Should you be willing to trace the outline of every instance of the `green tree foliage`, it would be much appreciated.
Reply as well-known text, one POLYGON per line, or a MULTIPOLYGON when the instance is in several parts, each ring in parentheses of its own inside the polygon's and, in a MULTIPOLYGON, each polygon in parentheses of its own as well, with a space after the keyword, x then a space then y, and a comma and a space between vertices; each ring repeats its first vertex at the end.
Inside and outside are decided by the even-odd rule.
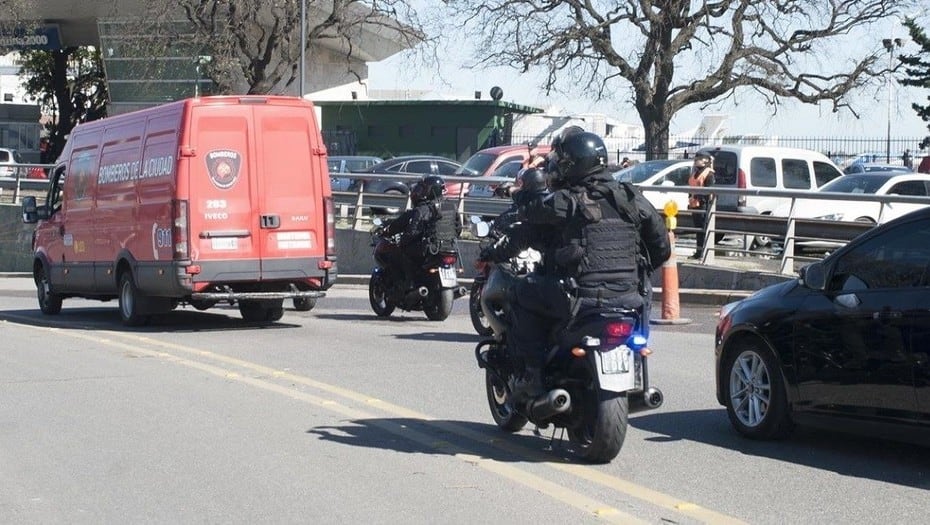
POLYGON ((576 95, 582 92, 596 100, 628 98, 637 111, 644 127, 647 158, 665 156, 671 118, 683 108, 697 104, 701 108, 752 91, 762 96, 775 112, 784 98, 812 104, 831 102, 834 110, 854 111, 847 96, 885 77, 889 67, 881 65, 880 39, 868 51, 856 53, 852 33, 866 33, 870 26, 914 5, 911 0, 709 0, 701 2, 686 0, 446 0, 460 24, 475 35, 477 66, 511 66, 523 71, 542 70, 547 74, 543 86, 547 92, 561 91, 576 95))
MULTIPOLYGON (((899 59, 904 66, 905 78, 899 79, 902 85, 911 86, 930 89, 930 38, 916 20, 911 17, 903 21, 909 32, 910 39, 920 47, 920 51, 914 54, 900 56, 899 59)), ((927 96, 928 104, 923 106, 916 103, 911 105, 923 122, 930 122, 930 95, 927 96)), ((930 136, 926 136, 919 146, 924 149, 930 146, 930 136)), ((928 124, 928 130, 930 130, 930 124, 928 124)))
POLYGON ((49 146, 46 162, 54 161, 62 150, 71 131, 78 123, 106 117, 107 89, 99 50, 91 47, 69 47, 58 50, 30 50, 21 52, 21 65, 25 91, 39 103, 43 113, 52 119, 45 125, 48 132, 49 146))

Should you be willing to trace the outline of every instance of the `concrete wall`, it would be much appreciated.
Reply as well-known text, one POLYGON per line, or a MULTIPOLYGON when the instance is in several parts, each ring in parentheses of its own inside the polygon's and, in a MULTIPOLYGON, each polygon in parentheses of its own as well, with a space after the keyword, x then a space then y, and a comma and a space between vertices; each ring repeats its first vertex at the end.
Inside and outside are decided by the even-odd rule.
POLYGON ((31 242, 34 225, 23 223, 20 205, 2 204, 0 208, 0 272, 31 272, 32 258, 31 242))

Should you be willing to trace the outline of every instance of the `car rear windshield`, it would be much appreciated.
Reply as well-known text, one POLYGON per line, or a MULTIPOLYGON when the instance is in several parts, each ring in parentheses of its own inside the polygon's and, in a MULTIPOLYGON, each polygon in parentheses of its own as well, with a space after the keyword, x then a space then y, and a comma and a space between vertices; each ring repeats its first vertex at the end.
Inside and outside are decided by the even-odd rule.
POLYGON ((732 152, 722 151, 708 150, 704 152, 711 154, 714 158, 714 185, 725 186, 736 186, 737 182, 738 159, 736 154, 732 152))
POLYGON ((829 192, 874 194, 888 181, 891 175, 881 174, 849 174, 835 179, 821 188, 820 191, 829 192))

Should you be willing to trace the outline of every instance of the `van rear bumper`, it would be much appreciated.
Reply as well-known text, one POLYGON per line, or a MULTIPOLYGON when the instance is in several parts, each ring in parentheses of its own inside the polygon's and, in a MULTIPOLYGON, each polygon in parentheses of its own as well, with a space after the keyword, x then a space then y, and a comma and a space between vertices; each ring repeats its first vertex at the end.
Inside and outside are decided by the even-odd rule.
POLYGON ((237 292, 230 289, 226 291, 192 293, 190 297, 194 300, 236 301, 247 300, 268 300, 298 298, 318 298, 325 297, 327 293, 320 291, 301 291, 294 289, 295 290, 279 292, 237 292))

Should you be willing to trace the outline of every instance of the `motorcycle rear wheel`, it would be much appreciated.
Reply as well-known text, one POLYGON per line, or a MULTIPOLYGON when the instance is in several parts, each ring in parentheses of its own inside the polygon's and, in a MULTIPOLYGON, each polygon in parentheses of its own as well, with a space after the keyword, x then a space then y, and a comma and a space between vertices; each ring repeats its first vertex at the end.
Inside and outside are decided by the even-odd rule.
POLYGON ((567 429, 570 442, 572 443, 576 456, 590 463, 608 463, 618 455, 624 443, 627 431, 629 410, 626 395, 597 389, 585 391, 585 399, 578 400, 580 404, 574 406, 583 411, 584 415, 579 425, 567 429))
POLYGON ((369 281, 369 296, 370 304, 375 314, 380 317, 389 317, 394 310, 395 306, 388 296, 387 287, 383 276, 379 273, 373 273, 369 281))
POLYGON ((502 380, 490 370, 486 370, 486 387, 487 397, 492 416, 496 424, 503 430, 512 433, 519 431, 527 424, 528 419, 515 411, 512 403, 512 399, 506 386, 502 380))
POLYGON ((440 289, 437 296, 429 299, 429 303, 425 309, 425 313, 428 319, 432 321, 443 321, 448 318, 451 313, 454 299, 454 293, 452 289, 440 289))
POLYGON ((469 299, 469 308, 470 316, 473 327, 478 335, 488 337, 494 333, 481 307, 481 292, 484 284, 480 282, 475 282, 472 286, 469 299))

